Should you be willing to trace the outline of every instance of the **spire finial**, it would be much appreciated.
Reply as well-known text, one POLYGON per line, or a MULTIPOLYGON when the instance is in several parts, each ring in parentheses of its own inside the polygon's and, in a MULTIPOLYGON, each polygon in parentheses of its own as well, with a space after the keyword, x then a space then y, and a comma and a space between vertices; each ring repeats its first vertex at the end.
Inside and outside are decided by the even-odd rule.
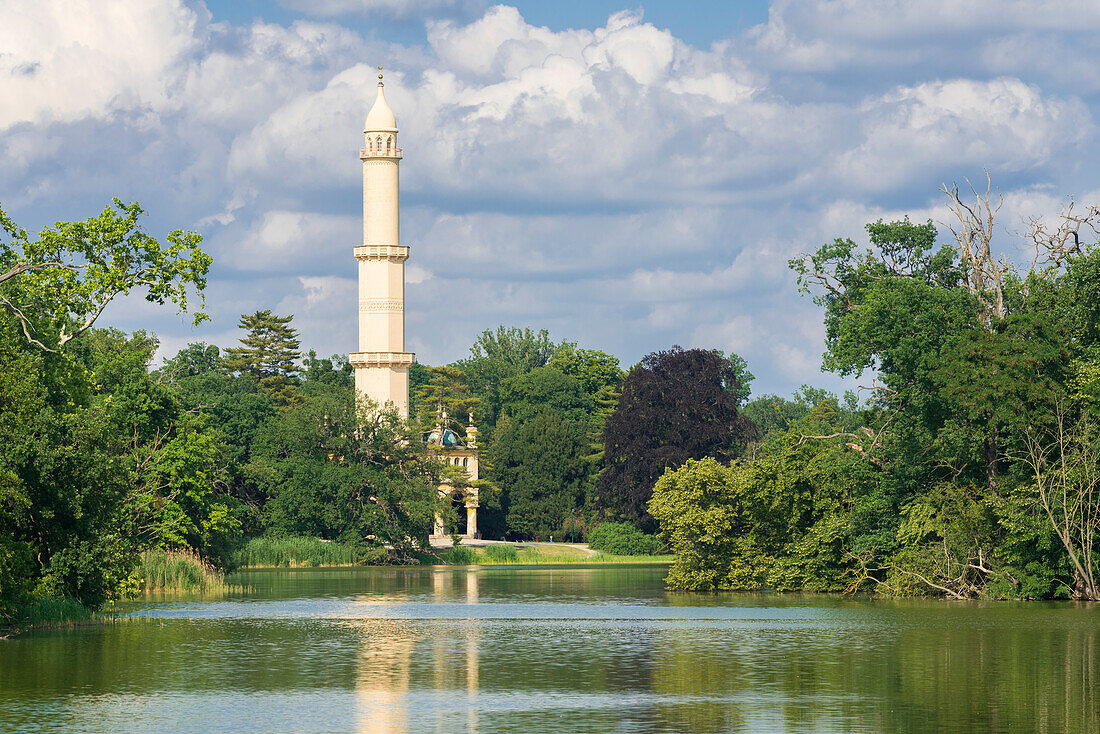
POLYGON ((379 82, 379 86, 382 86, 383 74, 381 73, 384 67, 380 65, 377 67, 379 71, 380 72, 378 76, 379 82))

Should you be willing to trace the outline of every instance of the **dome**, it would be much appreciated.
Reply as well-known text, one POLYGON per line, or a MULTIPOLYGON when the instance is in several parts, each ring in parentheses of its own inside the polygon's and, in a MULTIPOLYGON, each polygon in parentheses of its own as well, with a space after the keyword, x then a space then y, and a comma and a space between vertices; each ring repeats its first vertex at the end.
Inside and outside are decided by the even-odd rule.
POLYGON ((450 429, 444 427, 442 443, 440 440, 438 430, 434 430, 428 435, 427 442, 431 444, 446 446, 458 446, 460 442, 457 434, 450 429))
POLYGON ((385 98, 383 85, 379 82, 377 97, 366 118, 364 132, 397 132, 396 119, 385 98))

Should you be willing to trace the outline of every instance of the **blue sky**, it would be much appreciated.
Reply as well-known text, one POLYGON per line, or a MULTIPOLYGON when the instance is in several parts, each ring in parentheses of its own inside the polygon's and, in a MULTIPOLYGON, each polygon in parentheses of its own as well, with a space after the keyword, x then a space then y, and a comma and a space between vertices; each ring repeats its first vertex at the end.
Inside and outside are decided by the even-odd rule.
POLYGON ((113 196, 144 203, 154 235, 179 226, 200 231, 215 261, 207 296, 214 321, 199 328, 138 298, 123 299, 106 311, 103 324, 156 330, 168 355, 192 340, 232 345, 239 314, 265 308, 294 315, 305 345, 325 354, 356 349, 355 265, 351 252, 361 228, 360 129, 374 94, 374 65, 387 65, 387 96, 397 113, 402 148, 402 240, 409 246, 406 338, 422 362, 436 365, 463 357, 479 331, 503 324, 549 329, 553 337, 612 352, 627 366, 651 351, 677 344, 738 352, 757 376, 753 391, 787 394, 804 382, 837 389, 858 384, 819 372, 823 335, 820 310, 797 293, 786 261, 840 235, 861 239, 864 223, 881 218, 948 219, 938 185, 989 174, 1006 197, 997 229, 997 247, 1026 266, 1026 245, 1018 235, 1027 217, 1056 215, 1068 194, 1089 202, 1100 198, 1096 119, 1100 102, 1100 5, 1082 0, 924 0, 801 0, 632 4, 572 0, 494 5, 483 0, 102 0, 61 4, 8 0, 0 11, 0 201, 23 226, 91 216, 113 196))

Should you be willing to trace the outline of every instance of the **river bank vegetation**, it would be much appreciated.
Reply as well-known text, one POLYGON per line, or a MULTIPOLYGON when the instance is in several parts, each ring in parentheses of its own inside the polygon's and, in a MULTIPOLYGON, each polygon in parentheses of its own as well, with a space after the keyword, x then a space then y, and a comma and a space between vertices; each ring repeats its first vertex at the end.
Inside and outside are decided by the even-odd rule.
POLYGON ((163 591, 204 592, 228 589, 225 573, 197 556, 194 552, 187 550, 166 550, 162 548, 144 550, 139 557, 136 569, 130 579, 139 586, 132 591, 163 591))
MULTIPOLYGON (((479 527, 484 538, 591 541, 606 553, 676 553, 668 584, 683 589, 794 589, 976 598, 1099 598, 1096 543, 1100 522, 1100 252, 1094 245, 1100 210, 1067 208, 1054 223, 1030 222, 1034 261, 1019 267, 993 250, 995 194, 944 189, 957 220, 944 242, 933 223, 876 222, 867 226, 869 249, 842 237, 790 262, 801 288, 825 310, 825 370, 862 377, 860 390, 838 396, 806 385, 789 398, 752 394, 750 366, 735 353, 674 347, 654 352, 624 372, 615 356, 529 329, 499 327, 479 334, 466 357, 448 365, 414 365, 410 372, 410 420, 358 399, 347 359, 304 353, 292 317, 261 310, 240 317, 241 343, 227 349, 196 342, 156 365, 157 337, 93 326, 106 303, 134 289, 203 320, 201 295, 210 263, 194 233, 172 231, 160 243, 137 227, 141 207, 116 202, 95 218, 48 227, 34 239, 1 214, 0 277, 0 619, 14 621, 47 603, 91 610, 154 583, 183 584, 192 570, 147 574, 152 560, 191 557, 215 579, 238 566, 421 562, 433 553, 427 541, 437 515, 455 531, 459 513, 435 489, 442 481, 464 488, 465 473, 437 458, 423 436, 443 422, 463 441, 473 413, 481 464, 479 527)), ((523 563, 548 546, 530 545, 514 552, 473 550, 473 559, 523 563)))
POLYGON ((622 565, 669 564, 674 560, 671 554, 616 554, 604 552, 593 552, 567 544, 549 543, 523 543, 518 545, 506 544, 493 544, 485 546, 471 546, 461 545, 443 550, 439 554, 440 559, 451 565, 549 565, 572 564, 601 565, 622 565))
POLYGON ((1100 209, 1067 207, 1055 223, 1034 220, 1027 225, 1034 256, 1029 266, 1016 266, 992 247, 998 194, 945 188, 954 237, 941 243, 934 223, 878 222, 867 225, 870 249, 842 237, 791 263, 801 286, 825 311, 825 368, 842 375, 864 375, 863 401, 804 392, 799 406, 771 396, 747 409, 762 435, 733 463, 708 458, 686 462, 657 481, 648 507, 677 556, 668 583, 679 588, 757 588, 868 591, 897 595, 932 594, 955 598, 1098 598, 1096 541, 1100 523, 1100 251, 1095 245, 1100 209))

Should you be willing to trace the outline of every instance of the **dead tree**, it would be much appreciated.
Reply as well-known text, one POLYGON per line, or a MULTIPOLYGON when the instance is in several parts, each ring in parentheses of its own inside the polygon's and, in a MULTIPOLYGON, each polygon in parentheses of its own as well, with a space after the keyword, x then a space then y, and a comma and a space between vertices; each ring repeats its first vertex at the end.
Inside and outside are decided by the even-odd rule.
POLYGON ((1053 439, 1045 439, 1029 428, 1025 433, 1026 452, 1019 458, 1031 469, 1039 504, 1063 546, 1074 569, 1073 597, 1084 600, 1100 600, 1100 560, 1097 556, 1096 542, 1100 533, 1100 448, 1095 429, 1083 421, 1068 426, 1063 406, 1058 405, 1053 439))
POLYGON ((1082 234, 1094 241, 1100 234, 1100 205, 1091 205, 1079 210, 1074 199, 1070 198, 1063 206, 1058 218, 1057 227, 1050 227, 1042 217, 1033 217, 1026 220, 1027 230, 1025 236, 1032 241, 1035 252, 1030 269, 1057 269, 1062 267, 1070 257, 1083 254, 1085 246, 1081 238, 1082 234))
POLYGON ((993 202, 993 186, 987 169, 987 187, 984 194, 980 194, 968 179, 964 179, 972 194, 973 201, 964 200, 957 183, 941 185, 940 190, 948 199, 948 209, 955 215, 956 223, 943 223, 951 232, 956 243, 956 248, 965 267, 965 283, 968 291, 976 296, 982 305, 982 321, 987 327, 991 326, 993 318, 1003 318, 1005 314, 1003 291, 1003 277, 1012 267, 1006 258, 995 259, 991 246, 996 215, 1003 205, 1003 195, 997 189, 995 206, 993 202))

